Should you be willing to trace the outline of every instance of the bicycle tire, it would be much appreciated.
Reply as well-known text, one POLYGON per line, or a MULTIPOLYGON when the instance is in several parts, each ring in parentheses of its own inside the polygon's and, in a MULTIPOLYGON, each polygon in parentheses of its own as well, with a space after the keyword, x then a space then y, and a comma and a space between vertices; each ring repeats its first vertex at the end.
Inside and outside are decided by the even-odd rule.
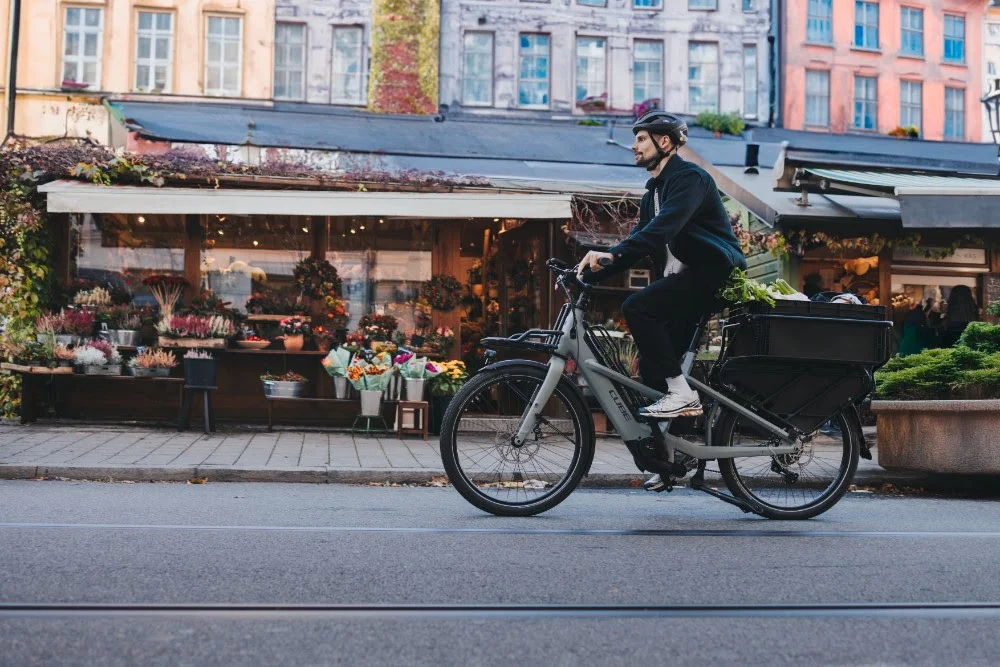
POLYGON ((442 420, 440 440, 440 450, 444 467, 449 480, 459 493, 471 504, 482 510, 495 515, 520 517, 536 515, 553 508, 565 500, 575 489, 587 472, 594 445, 594 436, 589 413, 577 395, 563 378, 553 392, 565 405, 572 419, 578 435, 571 462, 571 466, 566 475, 551 491, 534 502, 510 503, 489 497, 464 473, 458 456, 459 418, 465 408, 483 389, 519 378, 535 381, 540 385, 547 373, 543 368, 526 364, 506 367, 502 375, 482 371, 469 380, 452 401, 442 420))
MULTIPOLYGON (((803 520, 812 518, 825 512, 835 505, 846 492, 855 475, 859 459, 862 434, 856 421, 847 414, 848 408, 835 415, 830 421, 838 420, 844 447, 836 477, 818 497, 797 507, 780 507, 754 493, 737 467, 737 459, 718 459, 719 469, 725 483, 732 495, 762 509, 757 513, 769 519, 786 520, 803 520)), ((734 411, 725 408, 712 435, 717 446, 731 446, 734 432, 741 416, 734 411)), ((775 461, 776 457, 771 456, 769 460, 775 461)))

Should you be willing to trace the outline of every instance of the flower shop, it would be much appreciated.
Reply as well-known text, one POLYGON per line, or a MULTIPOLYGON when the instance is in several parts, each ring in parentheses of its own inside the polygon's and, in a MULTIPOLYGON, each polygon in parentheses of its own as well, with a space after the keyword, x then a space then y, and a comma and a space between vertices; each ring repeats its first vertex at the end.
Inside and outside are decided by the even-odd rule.
MULTIPOLYGON (((35 289, 33 305, 8 315, 4 344, 5 408, 9 414, 19 393, 22 422, 44 415, 91 420, 169 422, 178 419, 190 390, 210 391, 212 417, 236 421, 357 427, 359 417, 382 428, 414 423, 416 414, 397 415, 398 401, 428 402, 431 427, 481 356, 480 337, 547 325, 554 315, 544 263, 553 249, 554 229, 570 215, 570 196, 503 191, 434 178, 403 184, 335 179, 301 168, 291 173, 191 159, 117 156, 100 148, 75 148, 66 155, 47 156, 44 148, 27 148, 6 157, 9 220, 15 205, 49 246, 40 270, 45 280, 8 281, 3 287, 9 294, 35 289)), ((197 399, 187 408, 206 413, 197 399)))

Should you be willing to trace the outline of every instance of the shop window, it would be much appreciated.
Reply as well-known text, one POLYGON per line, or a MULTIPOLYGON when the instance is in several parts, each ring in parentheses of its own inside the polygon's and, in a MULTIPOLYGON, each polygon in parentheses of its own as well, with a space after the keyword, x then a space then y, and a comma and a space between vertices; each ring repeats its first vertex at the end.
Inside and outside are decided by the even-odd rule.
POLYGON ((420 317, 418 302, 421 284, 432 277, 433 226, 428 222, 388 220, 376 218, 359 218, 353 219, 335 218, 330 221, 326 259, 336 268, 343 283, 342 294, 350 314, 349 329, 357 328, 360 318, 367 314, 387 314, 397 318, 399 331, 410 332, 419 329, 420 317))

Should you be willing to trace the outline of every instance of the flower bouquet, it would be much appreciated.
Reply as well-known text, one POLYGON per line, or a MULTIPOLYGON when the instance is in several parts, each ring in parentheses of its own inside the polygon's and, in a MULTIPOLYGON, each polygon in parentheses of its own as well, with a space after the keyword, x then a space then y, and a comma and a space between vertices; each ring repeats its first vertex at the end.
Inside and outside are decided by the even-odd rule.
POLYGON ((235 335, 235 328, 231 320, 219 315, 208 317, 193 315, 174 315, 160 321, 156 326, 156 330, 160 337, 160 346, 168 346, 204 348, 215 347, 220 348, 225 347, 226 339, 235 335))
POLYGON ((441 371, 429 381, 429 386, 431 397, 431 407, 430 432, 439 433, 443 417, 454 396, 461 388, 468 378, 466 367, 463 361, 457 361, 438 362, 434 365, 441 371))
POLYGON ((35 328, 35 335, 37 340, 44 343, 55 345, 56 335, 62 325, 61 316, 50 313, 46 313, 37 317, 34 324, 35 328))
POLYGON ((407 355, 400 355, 397 359, 404 356, 409 357, 398 364, 399 372, 405 381, 407 401, 423 401, 425 383, 436 376, 441 372, 437 365, 429 362, 426 357, 416 357, 412 352, 407 355))
POLYGON ((178 366, 178 360, 172 351, 159 349, 148 349, 141 352, 127 363, 132 375, 136 377, 169 377, 170 369, 178 366))
POLYGON ((320 362, 328 374, 333 378, 336 398, 341 399, 347 398, 347 377, 348 367, 351 361, 352 356, 352 352, 344 347, 340 347, 330 351, 326 357, 320 362))
POLYGON ((160 308, 161 317, 167 319, 172 315, 174 305, 180 297, 185 287, 189 285, 188 281, 183 277, 163 274, 153 274, 142 280, 149 289, 160 308))
POLYGON ((95 287, 90 290, 80 290, 73 298, 73 304, 78 306, 89 307, 97 307, 110 306, 112 302, 111 293, 106 289, 102 287, 95 287))
POLYGON ((80 343, 84 339, 88 338, 92 335, 94 326, 94 314, 88 311, 71 309, 62 311, 54 320, 56 344, 71 345, 80 343))
POLYGON ((104 341, 98 340, 92 340, 75 349, 73 359, 81 374, 90 375, 121 375, 121 357, 116 347, 104 341))
POLYGON ((260 376, 265 396, 285 398, 296 398, 301 397, 305 386, 308 382, 308 379, 299 374, 290 371, 280 375, 274 375, 268 372, 260 376))
POLYGON ((382 395, 391 377, 391 365, 380 363, 369 363, 361 359, 357 359, 347 368, 347 379, 361 395, 361 415, 367 417, 380 416, 380 405, 382 395))
POLYGON ((361 317, 359 323, 359 327, 362 332, 369 341, 391 341, 394 333, 398 327, 398 322, 396 318, 390 315, 369 314, 361 317))
POLYGON ((336 292, 331 291, 324 297, 325 317, 330 326, 334 328, 346 328, 350 317, 347 307, 347 302, 343 301, 336 292))

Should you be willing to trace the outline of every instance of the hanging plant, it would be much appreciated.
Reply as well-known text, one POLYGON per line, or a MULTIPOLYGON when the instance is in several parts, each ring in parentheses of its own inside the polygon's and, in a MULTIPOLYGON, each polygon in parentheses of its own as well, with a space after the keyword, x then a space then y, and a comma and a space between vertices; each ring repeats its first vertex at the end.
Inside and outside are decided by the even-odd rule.
POLYGON ((323 298, 331 292, 341 293, 342 283, 337 271, 327 260, 310 257, 301 261, 294 267, 293 274, 296 283, 307 297, 314 298, 323 298))
POLYGON ((451 311, 458 305, 462 295, 462 285, 454 276, 438 274, 422 284, 421 295, 430 304, 433 309, 445 312, 451 311))

